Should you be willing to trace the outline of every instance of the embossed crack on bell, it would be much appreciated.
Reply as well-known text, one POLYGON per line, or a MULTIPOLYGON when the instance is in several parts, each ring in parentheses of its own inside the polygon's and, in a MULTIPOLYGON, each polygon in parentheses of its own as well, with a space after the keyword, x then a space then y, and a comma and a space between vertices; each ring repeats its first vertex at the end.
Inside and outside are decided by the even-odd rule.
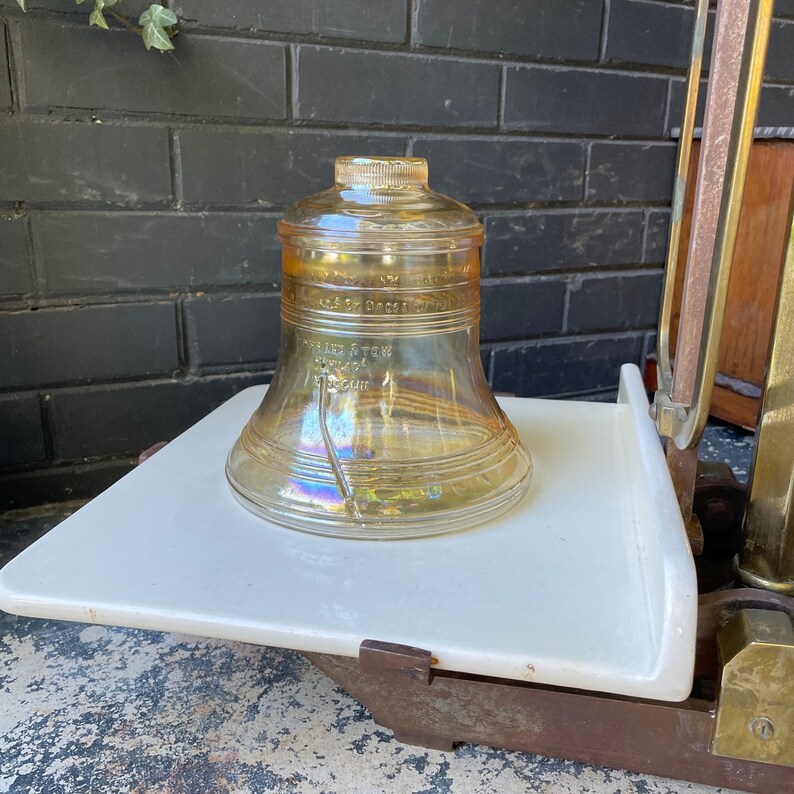
POLYGON ((292 205, 278 225, 283 252, 280 356, 272 384, 229 454, 226 471, 234 493, 244 506, 274 523, 304 531, 349 538, 394 539, 440 534, 473 526, 508 511, 526 492, 531 478, 531 459, 489 389, 479 357, 479 252, 483 229, 471 209, 428 188, 427 163, 423 158, 343 157, 336 159, 335 187, 292 205))

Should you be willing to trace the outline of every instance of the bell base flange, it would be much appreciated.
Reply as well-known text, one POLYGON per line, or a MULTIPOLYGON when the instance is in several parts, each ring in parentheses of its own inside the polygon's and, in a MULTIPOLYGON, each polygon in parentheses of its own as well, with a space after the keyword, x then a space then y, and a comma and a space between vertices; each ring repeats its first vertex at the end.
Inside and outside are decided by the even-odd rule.
POLYGON ((270 524, 315 535, 356 540, 389 541, 415 539, 465 531, 491 521, 509 512, 520 503, 529 491, 532 470, 530 463, 525 477, 498 498, 477 504, 468 504, 454 510, 431 512, 406 517, 392 518, 385 516, 363 516, 359 518, 349 517, 336 513, 324 513, 268 504, 239 485, 227 469, 226 475, 232 494, 241 505, 270 524))

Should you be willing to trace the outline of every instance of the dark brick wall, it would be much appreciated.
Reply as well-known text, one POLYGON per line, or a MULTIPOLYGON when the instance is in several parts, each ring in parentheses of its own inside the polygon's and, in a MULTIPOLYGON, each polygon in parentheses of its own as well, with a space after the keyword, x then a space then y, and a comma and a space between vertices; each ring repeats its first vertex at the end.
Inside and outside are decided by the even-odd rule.
MULTIPOLYGON (((246 0, 172 0, 182 28, 172 56, 147 51, 125 30, 88 30, 85 9, 69 0, 29 0, 32 11, 22 16, 13 0, 0 0, 0 202, 0 504, 15 505, 92 493, 129 469, 131 455, 158 440, 171 438, 242 387, 268 380, 278 351, 279 256, 274 223, 289 202, 329 185, 336 154, 415 154, 429 158, 433 186, 474 206, 488 230, 483 263, 483 358, 494 388, 525 394, 595 399, 614 390, 620 363, 639 360, 652 343, 666 239, 675 148, 668 131, 678 125, 693 4, 652 0, 246 0)), ((779 0, 759 123, 794 125, 794 2, 779 0)), ((147 2, 123 0, 121 6, 136 15, 147 2)))

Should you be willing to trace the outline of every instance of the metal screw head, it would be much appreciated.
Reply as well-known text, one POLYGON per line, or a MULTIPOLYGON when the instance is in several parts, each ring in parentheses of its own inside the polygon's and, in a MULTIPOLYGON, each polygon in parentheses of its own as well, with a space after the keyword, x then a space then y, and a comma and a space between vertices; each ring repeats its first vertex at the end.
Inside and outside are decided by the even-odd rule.
POLYGON ((755 738, 761 741, 765 741, 771 739, 774 734, 774 724, 769 718, 764 716, 765 717, 757 717, 750 721, 749 725, 749 729, 755 738))

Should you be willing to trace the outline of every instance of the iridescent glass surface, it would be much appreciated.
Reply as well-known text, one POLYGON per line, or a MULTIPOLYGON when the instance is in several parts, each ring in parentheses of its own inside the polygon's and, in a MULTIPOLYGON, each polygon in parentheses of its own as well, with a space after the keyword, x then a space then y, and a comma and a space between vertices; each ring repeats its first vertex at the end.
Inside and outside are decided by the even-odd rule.
POLYGON ((296 529, 345 537, 387 539, 435 534, 467 527, 505 511, 527 492, 532 462, 487 386, 479 354, 479 251, 483 229, 470 209, 427 188, 427 162, 419 158, 338 158, 334 188, 294 204, 279 225, 283 256, 281 348, 276 373, 266 396, 229 454, 226 473, 237 497, 248 508, 274 522, 296 529))

